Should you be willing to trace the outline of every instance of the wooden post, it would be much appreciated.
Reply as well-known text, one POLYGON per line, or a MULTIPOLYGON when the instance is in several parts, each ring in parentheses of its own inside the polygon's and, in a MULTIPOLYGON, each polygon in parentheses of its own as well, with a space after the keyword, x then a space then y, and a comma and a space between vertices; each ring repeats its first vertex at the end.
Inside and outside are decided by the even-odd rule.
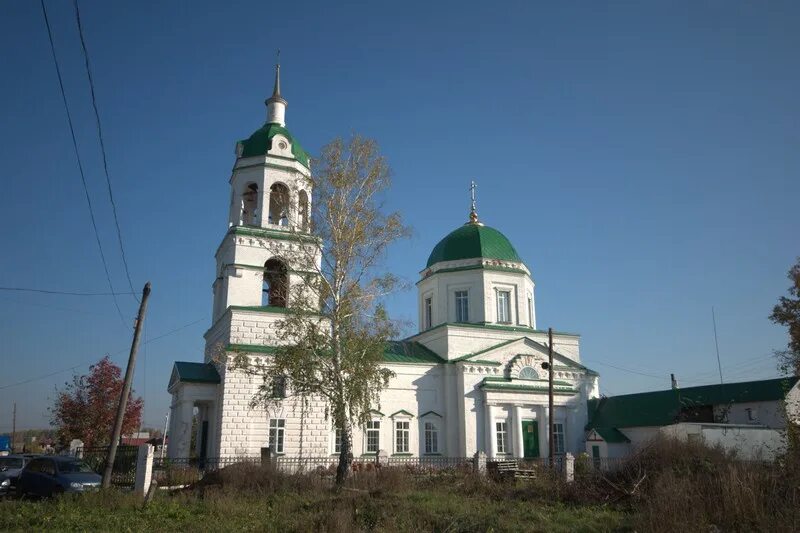
POLYGON ((554 455, 554 407, 553 384, 554 369, 553 368, 553 333, 552 328, 548 328, 548 362, 549 366, 548 401, 548 438, 549 456, 552 462, 554 455))
POLYGON ((102 488, 109 488, 113 471, 118 442, 120 438, 128 397, 130 393, 141 330, 143 325, 148 300, 151 290, 151 285, 148 281, 144 287, 141 301, 135 325, 135 329, 122 389, 120 396, 115 423, 112 434, 107 457, 107 463, 104 472, 102 482, 102 488))

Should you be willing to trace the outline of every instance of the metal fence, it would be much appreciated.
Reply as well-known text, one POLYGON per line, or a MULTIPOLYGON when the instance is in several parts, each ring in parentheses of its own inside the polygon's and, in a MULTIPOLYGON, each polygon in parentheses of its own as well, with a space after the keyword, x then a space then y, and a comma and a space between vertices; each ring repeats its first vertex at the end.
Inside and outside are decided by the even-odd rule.
MULTIPOLYGON (((111 480, 113 485, 124 487, 133 486, 135 480, 136 466, 138 454, 138 448, 134 446, 117 446, 111 480)), ((80 448, 76 451, 76 456, 81 458, 98 474, 103 475, 107 462, 108 447, 86 447, 80 448)))
MULTIPOLYGON (((331 478, 335 475, 339 459, 337 455, 325 456, 303 457, 275 456, 267 458, 248 456, 203 458, 153 458, 152 479, 160 486, 180 486, 195 483, 210 473, 229 467, 262 466, 275 469, 286 474, 312 474, 331 478)), ((426 456, 364 456, 352 458, 351 475, 390 469, 399 469, 417 476, 433 476, 472 473, 475 468, 475 459, 470 457, 426 456)), ((487 457, 487 463, 513 463, 512 468, 538 475, 565 474, 566 459, 563 455, 552 458, 539 458, 487 457)), ((574 477, 588 477, 618 471, 630 463, 630 458, 593 458, 584 455, 574 458, 574 477)), ((132 446, 118 446, 111 482, 118 487, 132 487, 135 480, 138 449, 132 446)), ((108 447, 82 448, 78 453, 101 476, 106 466, 108 447)))

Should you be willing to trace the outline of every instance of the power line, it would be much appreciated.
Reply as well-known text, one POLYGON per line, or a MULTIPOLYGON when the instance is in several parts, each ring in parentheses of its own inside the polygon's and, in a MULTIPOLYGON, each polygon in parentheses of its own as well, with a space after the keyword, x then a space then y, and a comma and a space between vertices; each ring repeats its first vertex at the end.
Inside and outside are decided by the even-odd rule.
POLYGON ((665 380, 668 378, 664 375, 658 375, 650 374, 622 367, 616 366, 612 364, 604 362, 584 359, 584 360, 594 364, 598 364, 610 367, 619 370, 630 373, 661 380, 665 380))
MULTIPOLYGON (((81 178, 82 185, 85 193, 92 225, 96 239, 105 273, 111 293, 115 293, 112 283, 99 235, 82 163, 80 157, 73 124, 70 113, 56 52, 50 24, 47 15, 44 0, 40 0, 41 5, 57 76, 60 90, 68 121, 69 128, 81 178)), ((115 296, 112 295, 116 309, 123 324, 128 327, 124 317, 115 296)))
POLYGON ((32 292, 38 293, 59 295, 78 296, 110 296, 134 294, 130 292, 111 292, 93 293, 83 292, 61 291, 31 288, 9 287, 0 287, 0 291, 32 292))
MULTIPOLYGON (((0 386, 0 390, 2 390, 48 378, 68 371, 77 369, 96 362, 97 361, 86 361, 57 371, 9 384, 0 386)), ((179 327, 160 335, 146 341, 144 344, 148 344, 165 337, 169 336, 207 319, 204 317, 179 327)), ((127 350, 123 349, 116 352, 111 355, 117 355, 127 350)))
POLYGON ((90 66, 89 56, 83 33, 78 3, 78 0, 73 0, 78 31, 84 58, 84 62, 89 84, 92 104, 96 121, 96 125, 102 157, 104 170, 109 198, 112 208, 121 255, 127 279, 134 299, 138 302, 139 300, 133 286, 127 262, 115 203, 109 174, 107 158, 99 113, 97 105, 94 84, 90 66))

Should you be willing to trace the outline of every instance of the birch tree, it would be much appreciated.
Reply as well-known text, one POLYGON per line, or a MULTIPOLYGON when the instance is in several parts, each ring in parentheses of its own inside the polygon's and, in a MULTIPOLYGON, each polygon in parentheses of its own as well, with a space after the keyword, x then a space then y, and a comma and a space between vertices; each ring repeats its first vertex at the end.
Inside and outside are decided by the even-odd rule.
POLYGON ((352 429, 365 423, 393 373, 381 365, 386 340, 396 335, 396 325, 388 316, 382 304, 383 298, 400 287, 400 279, 382 269, 387 249, 393 242, 410 234, 398 212, 385 213, 383 198, 390 185, 390 170, 375 141, 354 135, 350 140, 336 139, 323 148, 314 173, 305 186, 312 191, 313 203, 310 212, 295 214, 310 222, 310 235, 302 233, 299 246, 281 247, 280 253, 291 270, 288 286, 269 286, 274 296, 287 302, 287 312, 276 325, 277 347, 269 357, 250 357, 245 354, 236 354, 234 366, 260 378, 258 390, 250 404, 268 407, 281 399, 275 393, 275 384, 287 381, 290 394, 305 400, 315 397, 325 399, 326 413, 342 437, 335 482, 340 486, 347 477, 352 460, 352 429))

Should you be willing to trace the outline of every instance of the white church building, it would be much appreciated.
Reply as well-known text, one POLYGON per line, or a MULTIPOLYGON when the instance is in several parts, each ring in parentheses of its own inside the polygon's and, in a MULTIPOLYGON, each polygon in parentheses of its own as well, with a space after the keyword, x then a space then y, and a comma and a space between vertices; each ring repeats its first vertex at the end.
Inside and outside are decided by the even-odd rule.
MULTIPOLYGON (((535 287, 530 268, 504 234, 480 222, 474 209, 466 222, 453 221, 456 228, 433 248, 417 282, 419 331, 413 336, 387 343, 383 364, 395 373, 365 427, 354 429, 353 454, 356 459, 386 451, 389 455, 469 457, 482 450, 490 457, 545 457, 549 454, 547 428, 551 416, 554 422, 554 453, 581 453, 586 447, 587 400, 599 397, 598 374, 581 364, 579 335, 554 332, 554 410, 548 411, 548 376, 542 365, 548 358, 547 332, 537 329, 535 287)), ((247 139, 237 143, 232 175, 228 228, 216 252, 216 278, 213 283, 212 323, 205 335, 206 345, 204 362, 175 362, 167 388, 172 396, 168 453, 169 457, 254 457, 271 444, 278 455, 310 457, 330 456, 338 452, 338 439, 322 401, 305 402, 290 395, 271 408, 249 406, 260 380, 226 364, 225 353, 270 358, 275 345, 274 327, 286 313, 287 297, 269 289, 278 277, 290 285, 303 282, 295 270, 276 254, 276 250, 302 247, 312 239, 307 223, 313 204, 313 192, 302 187, 311 171, 309 157, 285 125, 286 102, 281 95, 279 66, 273 95, 267 100, 267 122, 247 139), (191 450, 193 429, 197 438, 191 450)))

